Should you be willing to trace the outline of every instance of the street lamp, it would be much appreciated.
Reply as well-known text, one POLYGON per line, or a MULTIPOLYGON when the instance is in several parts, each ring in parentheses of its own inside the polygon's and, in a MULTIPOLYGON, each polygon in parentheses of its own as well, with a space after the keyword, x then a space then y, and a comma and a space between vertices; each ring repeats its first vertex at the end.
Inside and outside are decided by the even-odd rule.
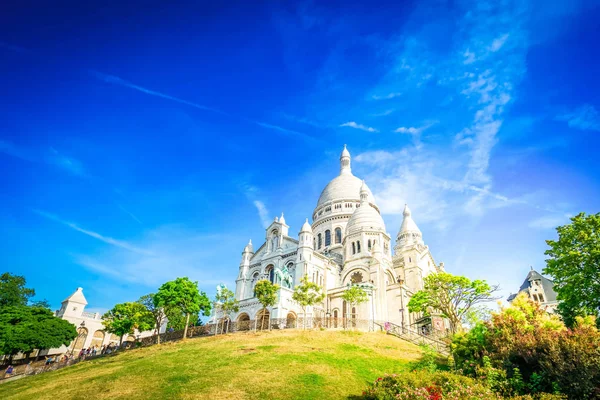
POLYGON ((73 354, 75 345, 82 334, 82 332, 85 327, 85 321, 82 321, 78 330, 78 334, 76 338, 74 339, 71 351, 72 356, 73 354))

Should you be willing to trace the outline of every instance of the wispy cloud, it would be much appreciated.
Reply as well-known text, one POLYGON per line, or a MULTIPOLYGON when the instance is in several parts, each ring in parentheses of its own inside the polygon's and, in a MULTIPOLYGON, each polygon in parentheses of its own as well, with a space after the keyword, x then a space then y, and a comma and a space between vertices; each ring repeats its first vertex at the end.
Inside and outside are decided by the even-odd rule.
POLYGON ((128 215, 135 221, 141 225, 142 223, 142 222, 138 217, 128 210, 123 206, 121 204, 117 204, 117 205, 124 213, 128 215))
POLYGON ((385 95, 373 95, 370 97, 374 100, 387 100, 399 97, 403 94, 399 92, 393 92, 385 95))
POLYGON ((238 119, 242 121, 257 125, 266 129, 274 130, 286 134, 301 137, 305 139, 316 140, 307 134, 269 123, 263 122, 232 114, 222 110, 186 100, 157 91, 149 89, 113 75, 106 74, 96 71, 91 71, 91 75, 104 82, 117 85, 136 90, 143 93, 175 102, 209 112, 238 119))
POLYGON ((557 227, 565 224, 569 222, 570 214, 566 214, 562 215, 549 215, 540 217, 530 221, 528 225, 530 228, 546 230, 553 229, 557 227))
POLYGON ((349 127, 369 132, 378 132, 378 130, 372 127, 369 127, 362 124, 359 124, 353 121, 352 121, 344 123, 339 126, 342 127, 349 127))
POLYGON ((571 112, 558 115, 556 119, 560 121, 564 121, 568 123, 568 126, 574 128, 582 130, 589 130, 600 131, 600 114, 593 105, 585 104, 571 112))
POLYGON ((45 152, 41 149, 18 146, 13 143, 6 140, 0 140, 0 152, 10 156, 34 163, 43 163, 56 166, 74 175, 81 176, 86 176, 85 170, 81 162, 73 158, 64 155, 58 152, 55 148, 51 147, 45 152))
MULTIPOLYGON (((165 225, 147 232, 141 238, 136 241, 136 247, 153 249, 152 253, 139 253, 117 246, 106 248, 95 254, 79 254, 75 252, 70 253, 74 262, 110 280, 121 282, 131 282, 155 288, 166 281, 179 277, 186 276, 199 281, 200 286, 210 289, 215 285, 223 281, 223 276, 232 276, 228 273, 224 274, 223 271, 228 271, 231 264, 237 262, 237 255, 228 259, 224 254, 228 254, 232 240, 232 235, 222 235, 206 234, 175 225, 165 225)), ((243 243, 245 239, 239 238, 239 242, 243 243)))
POLYGON ((370 116, 377 117, 387 116, 391 114, 396 110, 393 109, 389 109, 381 112, 370 114, 370 116))
POLYGON ((259 216, 261 220, 263 227, 266 228, 268 227, 271 221, 270 220, 269 213, 265 205, 262 201, 256 200, 252 202, 256 208, 257 208, 259 216))
POLYGON ((54 214, 41 210, 34 209, 32 211, 41 216, 50 220, 57 222, 85 235, 89 236, 110 245, 122 248, 132 252, 140 254, 151 255, 152 252, 135 246, 127 242, 105 236, 93 231, 82 228, 76 224, 62 219, 54 214))

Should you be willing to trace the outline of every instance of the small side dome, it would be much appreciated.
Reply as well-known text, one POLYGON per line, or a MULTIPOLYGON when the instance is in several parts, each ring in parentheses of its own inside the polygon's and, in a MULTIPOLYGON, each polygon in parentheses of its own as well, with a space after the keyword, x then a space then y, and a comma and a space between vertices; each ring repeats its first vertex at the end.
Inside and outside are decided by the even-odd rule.
POLYGON ((311 226, 308 221, 308 217, 305 222, 302 226, 300 233, 311 233, 312 235, 312 230, 311 226))
POLYGON ((346 235, 348 235, 361 230, 365 230, 385 233, 385 224, 378 210, 373 207, 369 202, 369 197, 370 191, 364 180, 362 183, 360 192, 361 202, 360 206, 356 209, 348 221, 346 228, 346 235))
POLYGON ((251 240, 249 240, 249 243, 245 246, 244 251, 244 252, 251 253, 253 252, 253 246, 251 240))

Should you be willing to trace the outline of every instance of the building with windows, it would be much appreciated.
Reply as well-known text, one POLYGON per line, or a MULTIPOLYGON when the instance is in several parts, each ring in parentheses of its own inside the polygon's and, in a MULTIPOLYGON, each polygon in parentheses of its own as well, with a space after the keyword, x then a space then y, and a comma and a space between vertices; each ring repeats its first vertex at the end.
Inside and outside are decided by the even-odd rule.
MULTIPOLYGON (((400 325, 418 327, 430 325, 438 329, 445 329, 445 322, 440 318, 433 320, 408 312, 407 305, 412 295, 423 287, 423 278, 429 274, 444 270, 443 263, 437 264, 424 241, 421 232, 414 221, 409 206, 404 206, 403 221, 395 237, 388 233, 375 199, 366 183, 352 174, 350 154, 344 145, 340 158, 340 170, 338 175, 325 186, 316 204, 312 217, 312 224, 307 220, 296 235, 291 234, 283 214, 272 222, 265 232, 265 241, 256 250, 250 241, 244 248, 236 282, 235 296, 240 302, 240 310, 230 317, 237 322, 261 319, 262 307, 253 294, 254 285, 261 279, 267 279, 281 286, 277 304, 267 310, 269 318, 284 319, 291 322, 302 316, 302 310, 292 299, 293 289, 305 275, 323 288, 327 296, 324 302, 307 310, 307 318, 322 318, 335 322, 344 317, 379 322, 391 322, 400 325), (363 286, 369 294, 369 302, 351 308, 341 297, 348 287, 356 284, 363 286)), ((213 319, 219 319, 220 315, 213 315, 213 319)))
MULTIPOLYGON (((83 348, 97 347, 98 350, 104 345, 113 344, 119 346, 121 338, 105 331, 101 314, 97 313, 86 312, 85 309, 88 303, 83 293, 83 288, 80 287, 61 303, 61 308, 54 314, 58 317, 68 321, 77 327, 78 337, 68 346, 41 351, 39 355, 45 355, 62 354, 73 351, 75 355, 83 348)), ((153 335, 155 331, 136 332, 133 334, 124 336, 123 341, 135 342, 137 339, 153 335)), ((161 327, 160 333, 163 333, 166 328, 166 324, 161 327)))
POLYGON ((553 288, 554 284, 553 281, 543 276, 531 267, 531 269, 528 274, 523 283, 516 294, 512 294, 506 299, 510 304, 518 294, 523 293, 527 295, 532 300, 540 305, 540 307, 550 313, 554 313, 558 304, 557 295, 553 288))

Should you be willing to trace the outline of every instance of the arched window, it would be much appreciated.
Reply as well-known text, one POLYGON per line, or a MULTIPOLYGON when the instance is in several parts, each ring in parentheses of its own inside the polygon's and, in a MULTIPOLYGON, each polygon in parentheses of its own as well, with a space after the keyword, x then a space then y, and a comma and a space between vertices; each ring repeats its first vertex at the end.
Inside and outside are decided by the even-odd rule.
POLYGON ((322 245, 322 236, 320 232, 317 236, 318 247, 316 248, 321 249, 322 245))
POLYGON ((335 243, 338 244, 342 242, 342 234, 341 227, 340 229, 339 227, 335 229, 335 243))
POLYGON ((325 246, 330 246, 331 244, 331 234, 330 230, 326 230, 325 233, 325 246))
POLYGON ((361 248, 360 241, 358 241, 356 242, 357 246, 357 253, 360 253, 361 252, 361 248))
POLYGON ((356 253, 356 249, 355 244, 356 243, 352 242, 352 254, 355 254, 356 253))
POLYGON ((371 241, 369 238, 368 243, 368 250, 371 251, 372 246, 371 241))
POLYGON ((266 270, 268 277, 268 278, 271 283, 275 283, 274 280, 275 276, 274 273, 274 269, 273 265, 269 265, 266 270))

